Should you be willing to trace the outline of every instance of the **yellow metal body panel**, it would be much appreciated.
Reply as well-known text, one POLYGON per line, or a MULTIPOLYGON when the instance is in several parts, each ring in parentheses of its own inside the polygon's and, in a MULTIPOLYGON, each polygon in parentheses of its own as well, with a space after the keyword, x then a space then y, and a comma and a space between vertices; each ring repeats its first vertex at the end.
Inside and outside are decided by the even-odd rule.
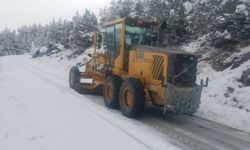
POLYGON ((163 103, 163 94, 164 96, 162 84, 166 82, 167 78, 166 76, 167 74, 167 68, 168 56, 165 54, 161 54, 156 52, 152 52, 148 51, 145 48, 145 51, 143 50, 138 51, 134 50, 130 50, 129 55, 129 68, 128 73, 126 76, 140 79, 144 85, 144 86, 149 92, 150 93, 152 102, 157 105, 162 105, 163 103), (155 78, 156 76, 161 77, 159 78, 155 78), (157 60, 155 59, 160 58, 157 60))
POLYGON ((128 75, 131 76, 139 77, 143 77, 145 83, 151 82, 151 76, 152 64, 151 66, 152 60, 152 55, 149 53, 137 52, 134 49, 132 52, 132 49, 129 53, 129 68, 128 75), (139 56, 139 55, 143 55, 144 56, 139 56))

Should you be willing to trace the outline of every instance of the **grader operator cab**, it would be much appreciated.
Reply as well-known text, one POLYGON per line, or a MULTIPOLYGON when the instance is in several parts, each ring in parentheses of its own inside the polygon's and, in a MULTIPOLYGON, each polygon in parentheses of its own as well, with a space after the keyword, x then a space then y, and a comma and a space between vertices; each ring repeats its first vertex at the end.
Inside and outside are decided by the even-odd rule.
POLYGON ((169 109, 171 109, 180 114, 191 114, 197 111, 200 103, 201 93, 203 87, 208 84, 208 80, 206 81, 206 85, 201 80, 201 85, 196 85, 197 61, 197 56, 193 54, 169 48, 154 47, 159 44, 160 38, 158 33, 160 29, 159 23, 151 22, 146 22, 139 20, 124 18, 104 24, 105 34, 102 36, 99 34, 94 34, 94 53, 92 57, 92 60, 86 63, 85 71, 81 72, 79 71, 78 67, 72 67, 69 74, 69 86, 79 92, 92 93, 102 91, 105 105, 110 108, 120 108, 124 115, 130 117, 137 117, 142 113, 145 107, 151 104, 164 108, 164 112, 169 109), (100 41, 105 41, 106 48, 104 52, 98 52, 98 48, 100 48, 100 41), (86 83, 83 79, 91 79, 91 82, 86 83), (105 40, 100 40, 103 36, 105 40))

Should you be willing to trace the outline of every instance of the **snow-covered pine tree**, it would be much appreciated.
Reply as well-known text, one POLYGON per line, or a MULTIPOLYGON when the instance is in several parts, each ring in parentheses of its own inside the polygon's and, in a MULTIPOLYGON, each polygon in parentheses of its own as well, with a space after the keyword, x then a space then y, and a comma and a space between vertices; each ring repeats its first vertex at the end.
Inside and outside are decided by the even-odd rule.
POLYGON ((133 18, 140 19, 144 19, 144 18, 146 14, 147 6, 146 8, 147 4, 146 0, 138 0, 135 2, 134 11, 133 10, 134 14, 132 14, 133 18))
POLYGON ((22 53, 19 48, 19 44, 17 39, 17 35, 16 31, 13 31, 7 28, 1 33, 0 42, 1 47, 0 45, 1 50, 0 51, 1 55, 13 55, 22 54, 22 53))
MULTIPOLYGON (((62 22, 56 22, 56 21, 54 18, 53 20, 50 24, 48 28, 48 39, 50 39, 50 44, 54 44, 52 45, 59 43, 60 41, 60 34, 59 27, 60 29, 60 24, 62 24, 62 22)), ((59 21, 61 21, 60 19, 59 21)))
POLYGON ((82 23, 83 27, 83 33, 82 38, 83 38, 82 42, 83 44, 83 50, 84 50, 89 47, 93 44, 93 32, 99 31, 98 30, 98 26, 97 17, 92 13, 88 10, 86 9, 84 14, 82 18, 83 24, 82 23))
POLYGON ((116 7, 117 13, 120 18, 127 17, 131 17, 132 15, 132 13, 134 9, 134 0, 118 0, 117 3, 116 7))
POLYGON ((63 22, 62 35, 60 43, 67 49, 70 48, 69 38, 70 38, 72 32, 73 26, 72 22, 71 22, 64 20, 63 22))
POLYGON ((98 29, 98 25, 96 16, 88 10, 86 9, 84 14, 85 15, 81 16, 78 11, 75 16, 73 18, 73 29, 72 34, 70 38, 70 47, 74 50, 76 54, 80 54, 87 48, 91 46, 92 42, 92 32, 97 31, 98 29))
POLYGON ((249 2, 245 1, 247 2, 236 0, 229 0, 225 1, 222 1, 220 5, 219 10, 216 16, 216 19, 214 20, 213 21, 210 32, 210 41, 213 47, 214 46, 220 48, 222 48, 230 44, 236 44, 243 40, 249 39, 250 37, 250 28, 249 9, 250 7, 249 2))
POLYGON ((167 26, 165 30, 165 40, 164 45, 167 46, 177 46, 184 43, 188 38, 187 26, 188 24, 187 23, 184 4, 185 1, 183 0, 168 0, 164 2, 161 2, 163 7, 162 8, 162 15, 158 15, 159 17, 160 22, 165 21, 167 24, 167 26))
POLYGON ((168 4, 166 0, 149 0, 148 3, 148 9, 146 13, 147 13, 147 20, 153 21, 157 21, 160 22, 166 20, 166 17, 167 19, 170 13, 170 9, 168 4))
POLYGON ((29 51, 31 48, 31 41, 30 41, 31 39, 29 37, 29 27, 27 26, 22 26, 21 28, 17 29, 17 41, 18 39, 19 46, 21 53, 25 53, 29 51))
POLYGON ((135 17, 135 0, 112 0, 109 5, 104 7, 104 8, 100 10, 100 18, 101 16, 100 23, 102 24, 109 21, 120 18, 127 17, 135 17))

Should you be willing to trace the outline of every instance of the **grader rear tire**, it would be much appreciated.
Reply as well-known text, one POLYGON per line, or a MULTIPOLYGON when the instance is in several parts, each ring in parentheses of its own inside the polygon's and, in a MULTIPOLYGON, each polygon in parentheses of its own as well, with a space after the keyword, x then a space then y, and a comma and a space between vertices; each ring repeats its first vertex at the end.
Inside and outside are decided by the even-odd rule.
POLYGON ((103 92, 104 102, 106 106, 110 108, 115 109, 119 107, 119 92, 121 84, 121 79, 118 77, 113 75, 109 75, 106 80, 103 87, 103 92))
POLYGON ((144 88, 142 84, 139 80, 135 79, 128 79, 122 84, 120 92, 120 99, 119 97, 120 103, 120 108, 123 114, 128 117, 133 118, 139 117, 143 111, 144 109, 145 99, 144 88))

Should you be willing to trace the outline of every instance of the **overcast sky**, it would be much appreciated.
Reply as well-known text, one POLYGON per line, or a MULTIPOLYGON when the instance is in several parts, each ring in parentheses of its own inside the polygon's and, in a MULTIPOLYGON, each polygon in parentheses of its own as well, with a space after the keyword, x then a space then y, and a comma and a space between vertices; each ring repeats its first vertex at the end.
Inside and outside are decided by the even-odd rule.
POLYGON ((74 15, 77 10, 80 12, 84 12, 85 8, 87 8, 91 11, 93 11, 98 17, 99 13, 99 9, 106 5, 111 1, 109 0, 0 0, 0 30, 2 30, 6 27, 13 28, 11 29, 16 29, 16 28, 26 24, 30 25, 34 23, 42 23, 42 24, 50 22, 53 18, 57 19, 62 16, 62 19, 70 19, 74 15))

